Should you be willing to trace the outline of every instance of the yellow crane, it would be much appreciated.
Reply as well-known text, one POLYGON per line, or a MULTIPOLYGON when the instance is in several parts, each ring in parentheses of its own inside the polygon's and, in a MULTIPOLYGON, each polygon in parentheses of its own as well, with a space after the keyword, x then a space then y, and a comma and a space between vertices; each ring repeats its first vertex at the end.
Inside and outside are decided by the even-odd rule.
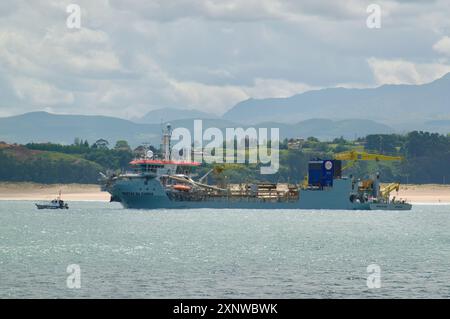
MULTIPOLYGON (((390 156, 379 154, 372 154, 360 151, 355 151, 351 151, 339 153, 335 155, 335 159, 345 161, 350 161, 341 169, 343 170, 347 169, 351 167, 358 161, 402 161, 405 159, 400 156, 390 156)), ((400 185, 399 183, 391 183, 380 189, 380 194, 384 199, 389 200, 390 194, 394 191, 399 191, 400 185)))
POLYGON ((400 188, 400 183, 393 183, 389 184, 380 189, 380 194, 384 199, 388 200, 390 196, 390 194, 394 191, 398 192, 400 188))
POLYGON ((342 152, 334 155, 335 160, 348 161, 350 162, 341 169, 343 170, 347 169, 351 167, 358 161, 402 161, 405 159, 400 156, 391 156, 379 154, 373 154, 361 151, 351 150, 353 151, 342 152))

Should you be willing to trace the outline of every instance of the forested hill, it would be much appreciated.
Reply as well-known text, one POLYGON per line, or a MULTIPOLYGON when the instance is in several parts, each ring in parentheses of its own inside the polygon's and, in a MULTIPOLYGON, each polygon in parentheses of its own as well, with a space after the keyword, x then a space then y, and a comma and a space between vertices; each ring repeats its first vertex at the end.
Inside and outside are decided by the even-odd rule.
POLYGON ((67 146, 55 144, 41 144, 13 145, 0 142, 0 181, 27 181, 41 183, 98 183, 99 172, 104 172, 108 170, 117 170, 125 168, 132 158, 131 150, 127 149, 116 149, 112 150, 106 149, 94 148, 82 143, 67 146))
POLYGON ((98 173, 101 169, 100 165, 94 162, 79 157, 79 156, 61 153, 51 152, 36 150, 31 150, 23 146, 15 145, 10 145, 2 143, 0 146, 0 180, 5 181, 29 181, 43 183, 95 183, 98 178, 98 173))
MULTIPOLYGON (((313 137, 302 139, 285 139, 280 144, 280 169, 275 175, 259 175, 259 168, 254 165, 244 165, 240 170, 230 170, 226 172, 228 182, 263 181, 300 183, 306 174, 308 161, 312 158, 332 158, 335 153, 351 150, 358 150, 389 155, 400 155, 406 159, 402 162, 360 162, 345 173, 363 178, 377 172, 381 173, 383 181, 388 182, 398 181, 404 183, 450 183, 450 135, 414 131, 405 135, 391 134, 372 134, 354 141, 338 138, 328 141, 321 141, 313 137)), ((146 151, 141 147, 132 150, 127 141, 118 140, 113 147, 105 140, 99 140, 91 145, 86 141, 77 138, 72 145, 66 145, 47 143, 34 143, 23 145, 13 145, 0 142, 0 181, 28 181, 40 183, 97 183, 100 172, 125 170, 132 159, 146 151)), ((204 165, 195 172, 199 177, 207 172, 212 166, 204 165)), ((215 183, 214 177, 210 176, 209 182, 215 183)), ((158 150, 151 146, 152 151, 157 154, 158 150)))

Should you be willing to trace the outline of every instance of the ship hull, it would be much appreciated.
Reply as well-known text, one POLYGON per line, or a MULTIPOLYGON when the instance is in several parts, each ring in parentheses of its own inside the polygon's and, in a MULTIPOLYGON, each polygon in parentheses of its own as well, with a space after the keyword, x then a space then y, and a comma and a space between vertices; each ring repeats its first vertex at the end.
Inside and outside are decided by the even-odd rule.
POLYGON ((322 209, 327 210, 411 210, 411 205, 404 203, 393 204, 389 203, 376 205, 367 203, 351 202, 350 197, 352 189, 352 181, 349 179, 336 180, 332 188, 321 190, 301 190, 298 200, 286 201, 266 200, 254 197, 212 197, 200 200, 176 200, 169 198, 165 191, 157 179, 142 179, 137 178, 131 179, 118 180, 111 188, 106 190, 110 192, 114 201, 119 201, 125 208, 138 209, 198 209, 202 208, 219 209, 299 209, 318 210, 322 209))
POLYGON ((369 209, 372 210, 383 210, 402 211, 407 211, 412 209, 412 205, 408 203, 377 203, 373 204, 369 204, 369 209))

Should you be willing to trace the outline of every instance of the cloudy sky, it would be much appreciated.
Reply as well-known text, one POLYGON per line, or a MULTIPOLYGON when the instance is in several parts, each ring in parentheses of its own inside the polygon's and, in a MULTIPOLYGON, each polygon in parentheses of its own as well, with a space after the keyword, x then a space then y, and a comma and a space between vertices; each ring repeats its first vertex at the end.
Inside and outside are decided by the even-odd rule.
POLYGON ((238 102, 249 98, 284 97, 312 89, 341 86, 350 87, 371 87, 388 83, 405 83, 418 84, 432 81, 450 71, 450 0, 423 1, 391 0, 376 1, 352 0, 348 1, 322 0, 88 0, 0 0, 0 117, 40 110, 57 113, 98 114, 135 119, 150 110, 165 107, 191 108, 221 114, 238 102), (372 2, 381 6, 381 29, 367 28, 367 8, 372 2), (67 27, 67 5, 77 3, 81 9, 81 29, 67 27))

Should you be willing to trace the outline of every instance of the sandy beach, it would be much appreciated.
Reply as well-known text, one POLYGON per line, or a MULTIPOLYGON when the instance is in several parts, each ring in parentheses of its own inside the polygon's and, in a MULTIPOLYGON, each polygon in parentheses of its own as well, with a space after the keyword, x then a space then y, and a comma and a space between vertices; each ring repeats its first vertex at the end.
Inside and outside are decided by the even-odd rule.
POLYGON ((446 203, 450 204, 450 185, 428 184, 421 185, 401 185, 399 193, 394 192, 390 195, 395 197, 398 199, 405 199, 412 203, 446 203))
POLYGON ((32 183, 0 183, 0 200, 34 200, 38 201, 43 200, 53 200, 61 190, 62 198, 67 201, 109 201, 110 197, 108 193, 100 191, 100 185, 86 184, 56 184, 48 185, 32 183))
MULTIPOLYGON (((63 200, 72 201, 109 201, 110 197, 108 193, 100 191, 100 185, 84 184, 66 184, 62 185, 58 184, 48 185, 32 183, 0 183, 0 200, 50 200, 56 197, 61 190, 63 200)), ((402 185, 398 193, 394 192, 391 194, 398 199, 405 199, 409 202, 416 203, 450 203, 450 185, 443 185, 428 184, 424 185, 402 185)))

